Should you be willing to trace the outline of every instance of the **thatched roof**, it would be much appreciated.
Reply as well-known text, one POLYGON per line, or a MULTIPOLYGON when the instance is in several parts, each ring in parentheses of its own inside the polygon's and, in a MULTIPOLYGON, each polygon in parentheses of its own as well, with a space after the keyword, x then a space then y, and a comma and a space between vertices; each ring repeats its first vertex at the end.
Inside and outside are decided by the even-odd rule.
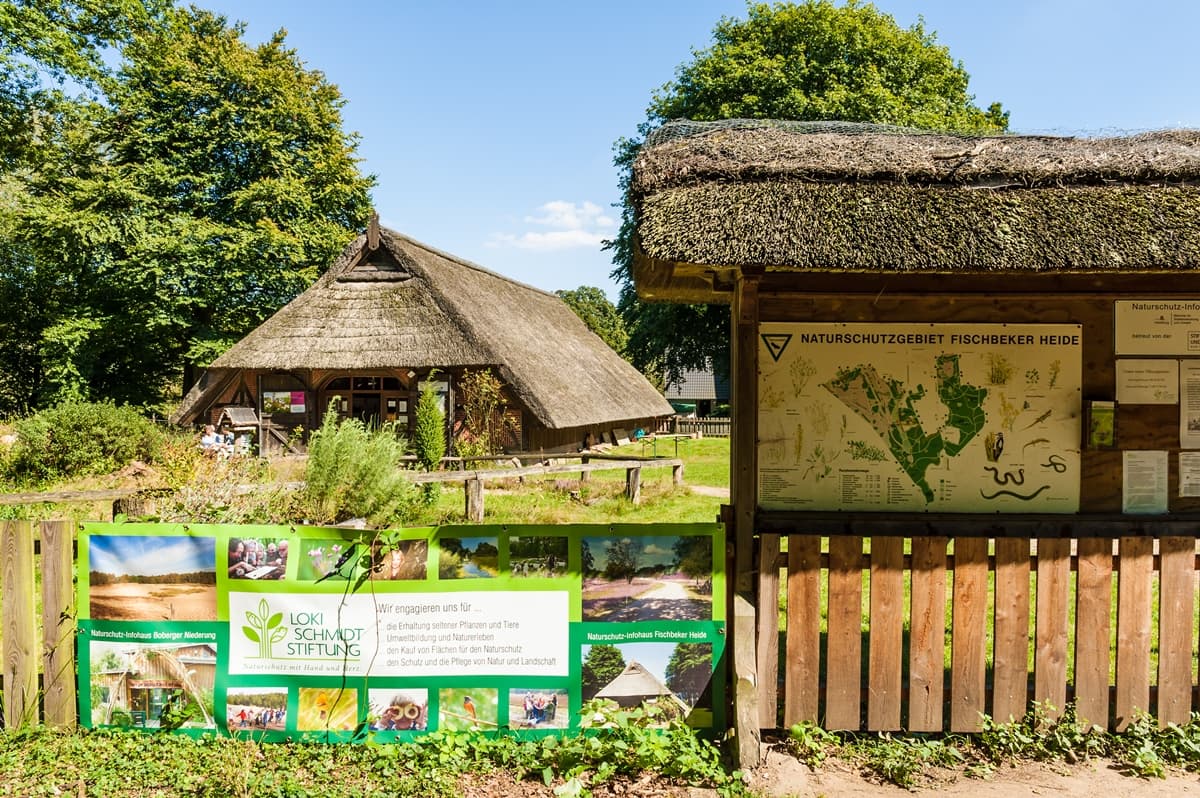
POLYGON ((1095 139, 1037 136, 961 136, 869 125, 735 120, 721 123, 670 122, 650 136, 635 162, 630 192, 637 212, 636 273, 640 290, 668 295, 672 280, 685 282, 722 269, 750 266, 782 271, 992 272, 1161 271, 1191 269, 1200 263, 1200 131, 1174 131, 1095 139))
POLYGON ((637 699, 644 700, 666 695, 673 695, 672 691, 642 665, 635 661, 630 661, 621 673, 605 686, 596 694, 596 698, 625 699, 637 699))
POLYGON ((602 342, 557 296, 514 281, 384 228, 378 249, 370 251, 366 234, 357 238, 315 284, 214 361, 207 376, 185 400, 176 417, 185 421, 239 369, 356 371, 392 368, 415 369, 493 366, 528 410, 547 428, 558 429, 669 415, 673 410, 643 376, 602 342))

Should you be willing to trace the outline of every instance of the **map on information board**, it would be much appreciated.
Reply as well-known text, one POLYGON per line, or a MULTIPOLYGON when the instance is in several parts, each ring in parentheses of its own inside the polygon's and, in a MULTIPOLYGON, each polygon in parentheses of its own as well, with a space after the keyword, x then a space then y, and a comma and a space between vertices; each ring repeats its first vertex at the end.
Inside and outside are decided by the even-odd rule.
POLYGON ((797 323, 767 323, 760 325, 759 380, 759 506, 764 509, 829 511, 1042 512, 1074 513, 1079 509, 1082 334, 1080 325, 797 323))

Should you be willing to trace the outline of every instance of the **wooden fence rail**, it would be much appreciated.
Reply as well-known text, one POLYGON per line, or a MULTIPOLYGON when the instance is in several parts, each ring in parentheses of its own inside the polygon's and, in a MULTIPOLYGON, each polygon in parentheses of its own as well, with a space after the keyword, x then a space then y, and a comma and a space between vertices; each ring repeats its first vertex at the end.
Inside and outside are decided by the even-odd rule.
POLYGON ((40 536, 35 536, 35 526, 29 521, 0 522, 0 559, 3 563, 0 579, 0 644, 3 654, 3 724, 6 729, 40 722, 58 726, 72 726, 76 721, 76 689, 74 659, 75 623, 73 577, 75 525, 68 521, 47 521, 40 524, 40 536), (41 613, 37 614, 35 566, 41 575, 41 613))
POLYGON ((510 468, 487 470, 463 470, 417 473, 410 475, 410 481, 416 484, 463 482, 467 521, 482 522, 484 513, 484 481, 529 476, 541 476, 566 473, 579 473, 581 482, 586 481, 589 474, 598 470, 626 470, 626 497, 636 505, 640 499, 641 469, 646 468, 671 467, 673 483, 679 486, 683 481, 683 461, 679 459, 603 460, 589 463, 586 457, 582 463, 541 464, 510 468))
POLYGON ((1196 537, 1043 539, 1016 538, 872 537, 789 535, 785 554, 780 555, 780 535, 766 534, 761 538, 759 607, 776 607, 781 574, 786 581, 786 623, 782 635, 774 611, 760 612, 758 646, 760 723, 765 728, 811 720, 831 729, 927 732, 979 730, 984 713, 1001 722, 1022 717, 1031 701, 1046 702, 1052 718, 1073 700, 1082 724, 1120 731, 1140 712, 1152 712, 1162 724, 1187 721, 1194 706, 1200 710, 1195 673, 1196 588, 1199 565, 1196 537), (776 677, 782 639, 782 680, 776 677))

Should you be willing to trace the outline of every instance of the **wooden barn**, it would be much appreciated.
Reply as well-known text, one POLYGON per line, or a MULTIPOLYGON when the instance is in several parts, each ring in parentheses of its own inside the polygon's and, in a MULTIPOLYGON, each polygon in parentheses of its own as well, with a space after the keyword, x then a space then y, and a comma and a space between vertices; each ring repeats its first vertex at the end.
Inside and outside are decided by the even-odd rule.
POLYGON ((969 137, 853 124, 733 120, 720 123, 671 122, 650 135, 635 162, 630 191, 636 212, 635 280, 643 299, 731 305, 733 405, 731 504, 723 511, 734 545, 734 650, 738 732, 743 760, 756 761, 758 728, 809 720, 845 730, 975 731, 984 713, 1000 721, 1021 717, 1032 700, 1060 710, 1073 700, 1084 724, 1123 729, 1140 710, 1154 712, 1161 722, 1186 722, 1195 708, 1194 645, 1197 530, 1200 526, 1200 132, 1176 131, 1097 139, 1020 136, 969 137), (776 607, 783 578, 788 597, 785 651, 780 658, 776 607))
POLYGON ((589 432, 596 441, 616 430, 653 429, 657 419, 672 414, 672 408, 640 373, 615 353, 556 296, 509 279, 372 223, 372 228, 349 245, 328 271, 311 287, 217 359, 187 395, 171 420, 179 424, 214 423, 227 407, 249 408, 266 428, 265 449, 286 441, 293 428, 315 429, 335 396, 341 416, 373 421, 411 422, 421 387, 429 380, 445 400, 448 420, 461 417, 456 383, 467 372, 489 370, 503 382, 511 450, 564 451, 577 449, 589 432))

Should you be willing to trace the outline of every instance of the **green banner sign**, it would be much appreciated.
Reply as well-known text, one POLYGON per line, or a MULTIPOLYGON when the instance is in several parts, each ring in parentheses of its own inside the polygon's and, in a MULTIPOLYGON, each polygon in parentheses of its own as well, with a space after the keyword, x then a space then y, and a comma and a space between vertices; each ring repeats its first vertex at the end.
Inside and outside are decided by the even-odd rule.
POLYGON ((253 735, 263 739, 406 739, 437 729, 559 733, 580 729, 582 704, 595 699, 621 706, 654 705, 665 719, 684 717, 699 729, 722 727, 723 686, 717 666, 724 650, 723 529, 718 525, 466 526, 375 531, 283 526, 85 524, 79 545, 79 668, 81 716, 85 725, 253 735))

